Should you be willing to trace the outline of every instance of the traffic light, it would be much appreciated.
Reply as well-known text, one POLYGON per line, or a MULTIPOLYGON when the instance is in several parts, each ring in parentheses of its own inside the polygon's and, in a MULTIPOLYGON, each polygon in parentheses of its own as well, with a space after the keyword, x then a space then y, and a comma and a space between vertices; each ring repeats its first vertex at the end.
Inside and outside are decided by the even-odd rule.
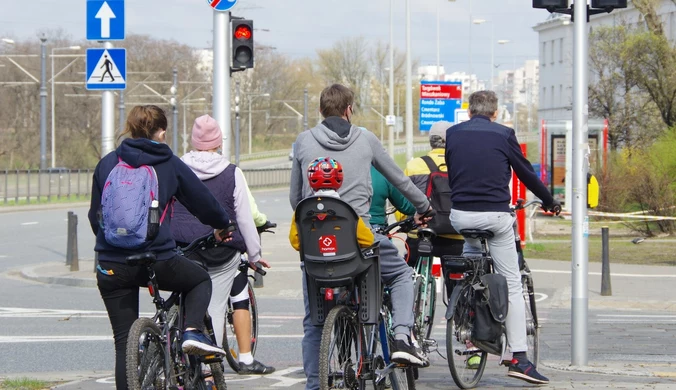
POLYGON ((593 8, 597 8, 601 9, 610 8, 616 9, 617 8, 627 8, 627 0, 592 0, 591 3, 591 7, 593 8))
POLYGON ((253 21, 244 19, 236 19, 232 21, 232 69, 239 69, 254 68, 254 56, 253 21))
POLYGON ((552 9, 559 9, 568 8, 568 0, 533 0, 533 8, 552 9))

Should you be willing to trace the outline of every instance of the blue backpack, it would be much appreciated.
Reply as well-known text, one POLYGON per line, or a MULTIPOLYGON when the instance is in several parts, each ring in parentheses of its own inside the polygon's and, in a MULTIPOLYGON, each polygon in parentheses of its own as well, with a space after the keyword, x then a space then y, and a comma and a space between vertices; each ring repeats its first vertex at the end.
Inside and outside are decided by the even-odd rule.
MULTIPOLYGON (((155 238, 148 235, 149 215, 151 206, 155 200, 154 208, 158 205, 159 186, 156 172, 152 166, 142 165, 136 168, 131 166, 118 158, 119 162, 111 171, 107 178, 102 192, 101 205, 101 225, 107 242, 112 246, 128 249, 138 249, 155 238)), ((163 221, 169 204, 167 204, 158 223, 163 221)), ((152 229, 156 232, 153 236, 157 234, 157 229, 152 229)))

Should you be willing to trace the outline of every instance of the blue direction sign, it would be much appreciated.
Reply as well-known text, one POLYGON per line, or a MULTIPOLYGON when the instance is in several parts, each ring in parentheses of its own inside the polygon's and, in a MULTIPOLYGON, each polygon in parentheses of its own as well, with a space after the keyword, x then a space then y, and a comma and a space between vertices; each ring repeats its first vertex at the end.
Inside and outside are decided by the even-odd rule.
POLYGON ((214 9, 218 11, 227 11, 234 7, 237 1, 238 0, 207 0, 208 4, 214 9))
POLYGON ((456 110, 460 109, 462 105, 462 83, 453 81, 421 81, 420 98, 419 131, 429 131, 431 127, 435 122, 440 121, 456 122, 456 110))
POLYGON ((125 7, 124 0, 87 0, 87 39, 90 40, 102 41, 125 40, 125 7))
POLYGON ((126 88, 126 49, 122 48, 111 48, 107 49, 101 48, 91 48, 86 50, 86 88, 90 90, 120 90, 126 88))

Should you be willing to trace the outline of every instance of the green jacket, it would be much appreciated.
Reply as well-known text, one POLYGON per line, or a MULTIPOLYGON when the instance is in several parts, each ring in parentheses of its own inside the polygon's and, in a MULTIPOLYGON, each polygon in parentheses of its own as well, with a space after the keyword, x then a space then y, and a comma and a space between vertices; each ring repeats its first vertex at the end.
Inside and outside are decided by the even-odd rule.
POLYGON ((371 178, 373 190, 373 194, 369 212, 371 216, 370 221, 371 225, 387 225, 386 207, 386 203, 389 198, 391 204, 399 211, 405 215, 413 215, 416 211, 415 207, 379 172, 371 165, 371 178))

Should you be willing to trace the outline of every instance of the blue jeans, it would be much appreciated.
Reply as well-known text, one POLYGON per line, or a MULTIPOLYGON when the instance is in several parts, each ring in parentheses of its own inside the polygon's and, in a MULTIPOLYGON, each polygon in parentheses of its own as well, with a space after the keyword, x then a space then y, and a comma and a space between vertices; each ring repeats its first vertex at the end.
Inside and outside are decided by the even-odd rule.
MULTIPOLYGON (((396 334, 410 335, 410 331, 414 323, 413 307, 414 295, 413 271, 399 254, 397 248, 386 236, 375 234, 375 240, 380 242, 380 257, 381 277, 384 283, 390 288, 393 310, 393 329, 396 334)), ((321 340, 322 326, 312 326, 304 269, 301 265, 305 315, 303 320, 304 336, 302 342, 303 368, 307 380, 305 390, 319 390, 319 352, 321 340)))

